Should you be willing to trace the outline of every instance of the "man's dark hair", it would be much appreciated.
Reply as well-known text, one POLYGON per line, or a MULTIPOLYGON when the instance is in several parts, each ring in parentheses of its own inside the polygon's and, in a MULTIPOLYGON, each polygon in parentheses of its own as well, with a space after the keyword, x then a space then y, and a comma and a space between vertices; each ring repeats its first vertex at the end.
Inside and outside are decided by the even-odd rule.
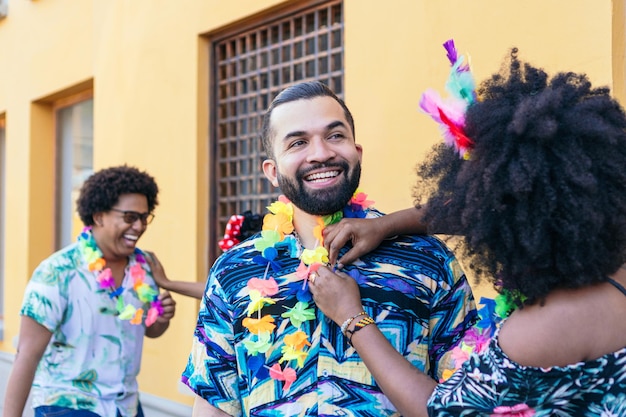
POLYGON ((272 136, 270 121, 273 110, 280 105, 299 100, 312 99, 318 97, 331 97, 340 104, 344 111, 346 119, 350 126, 354 138, 355 136, 355 129, 353 117, 344 102, 326 85, 318 81, 300 83, 286 88, 276 96, 268 108, 262 119, 261 137, 263 146, 268 158, 274 159, 272 136))
POLYGON ((124 165, 122 166, 106 168, 96 172, 87 179, 81 188, 77 203, 77 211, 85 226, 90 226, 94 225, 93 214, 108 211, 117 203, 122 194, 135 193, 145 195, 148 203, 148 211, 152 212, 158 203, 157 199, 158 187, 153 177, 135 168, 124 165))
POLYGON ((507 290, 518 290, 532 303, 539 301, 555 288, 575 288, 606 280, 606 276, 615 272, 626 260, 626 115, 618 103, 610 97, 608 88, 593 88, 586 75, 569 72, 556 74, 550 80, 544 71, 517 60, 517 49, 513 49, 505 73, 492 75, 479 89, 479 101, 469 107, 466 117, 466 135, 475 142, 469 161, 461 160, 454 150, 444 145, 438 146, 430 158, 418 167, 420 180, 416 186, 416 203, 428 198, 428 213, 425 218, 431 229, 464 235, 464 248, 480 276, 487 277, 507 290))

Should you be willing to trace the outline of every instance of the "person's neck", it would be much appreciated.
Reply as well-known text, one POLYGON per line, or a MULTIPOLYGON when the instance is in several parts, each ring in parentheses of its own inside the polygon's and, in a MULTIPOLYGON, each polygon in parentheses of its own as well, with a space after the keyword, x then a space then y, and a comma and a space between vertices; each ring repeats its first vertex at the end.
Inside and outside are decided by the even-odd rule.
POLYGON ((314 232, 315 227, 318 226, 318 219, 324 216, 313 215, 305 212, 294 205, 293 222, 294 228, 303 247, 307 249, 313 249, 321 244, 315 237, 314 232))

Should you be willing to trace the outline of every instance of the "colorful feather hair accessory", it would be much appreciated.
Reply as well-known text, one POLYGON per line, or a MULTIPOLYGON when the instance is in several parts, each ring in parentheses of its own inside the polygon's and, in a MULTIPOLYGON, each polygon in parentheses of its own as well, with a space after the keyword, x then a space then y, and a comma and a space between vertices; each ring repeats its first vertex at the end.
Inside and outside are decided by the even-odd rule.
POLYGON ((455 148, 463 159, 469 159, 470 152, 474 145, 474 141, 465 134, 465 116, 468 106, 476 101, 475 81, 469 67, 469 63, 464 62, 464 55, 459 56, 452 39, 443 44, 451 65, 450 74, 445 86, 446 91, 451 95, 444 100, 434 89, 429 89, 423 93, 420 102, 420 108, 439 124, 446 144, 455 148))

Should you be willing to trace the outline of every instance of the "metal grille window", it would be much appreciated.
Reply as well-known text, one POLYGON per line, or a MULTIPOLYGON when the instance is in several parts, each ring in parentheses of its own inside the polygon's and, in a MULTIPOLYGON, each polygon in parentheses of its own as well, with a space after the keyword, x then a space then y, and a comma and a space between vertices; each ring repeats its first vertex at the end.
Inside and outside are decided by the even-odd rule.
POLYGON ((284 11, 270 21, 259 22, 253 27, 239 28, 236 33, 231 29, 228 34, 216 35, 213 42, 213 99, 212 140, 213 158, 212 162, 211 221, 211 260, 217 254, 216 243, 223 234, 224 228, 230 216, 249 210, 255 213, 265 213, 266 207, 280 194, 265 178, 261 169, 261 163, 265 156, 259 136, 262 115, 273 99, 282 89, 297 82, 318 80, 328 85, 338 96, 343 97, 343 18, 342 1, 317 2, 304 9, 284 11))

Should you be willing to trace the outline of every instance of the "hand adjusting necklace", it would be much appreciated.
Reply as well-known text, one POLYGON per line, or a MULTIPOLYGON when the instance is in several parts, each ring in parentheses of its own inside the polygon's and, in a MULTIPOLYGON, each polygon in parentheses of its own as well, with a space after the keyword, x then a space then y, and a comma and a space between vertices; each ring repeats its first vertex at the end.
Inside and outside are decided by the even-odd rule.
POLYGON ((248 366, 257 378, 263 378, 264 370, 269 372, 269 377, 275 380, 284 381, 283 392, 287 392, 297 377, 295 369, 302 367, 308 354, 307 346, 311 346, 308 334, 300 329, 303 322, 315 319, 315 309, 309 306, 312 300, 308 285, 309 277, 322 265, 328 264, 328 253, 323 244, 322 230, 327 225, 336 223, 343 217, 364 218, 373 202, 366 199, 367 195, 357 190, 344 209, 331 215, 317 218, 318 223, 313 232, 316 239, 315 249, 303 249, 300 254, 300 246, 294 234, 293 217, 293 204, 283 196, 267 208, 270 212, 264 218, 261 236, 254 241, 255 249, 261 253, 253 258, 254 262, 265 267, 263 278, 253 277, 247 283, 250 300, 247 309, 247 316, 241 324, 251 332, 245 337, 243 343, 248 354, 248 366), (277 260, 279 250, 287 250, 291 258, 299 257, 301 262, 295 273, 298 282, 293 293, 297 301, 292 307, 288 307, 281 317, 287 319, 297 330, 283 338, 282 357, 270 367, 266 362, 270 355, 266 355, 272 346, 272 333, 276 327, 274 317, 268 314, 262 316, 261 311, 264 306, 277 303, 272 297, 278 293, 280 286, 273 277, 269 276, 270 267, 275 274, 283 268, 277 260), (256 312, 256 318, 250 317, 256 312), (286 362, 285 366, 281 367, 282 362, 286 362))
POLYGON ((147 264, 142 252, 136 247, 134 254, 136 262, 129 270, 133 283, 134 296, 145 305, 141 308, 137 308, 130 304, 125 304, 121 295, 126 288, 122 286, 116 289, 114 279, 109 268, 105 268, 106 262, 101 251, 98 247, 91 231, 92 227, 87 225, 77 239, 81 252, 88 263, 89 270, 97 273, 97 281, 99 285, 99 289, 107 292, 110 298, 116 300, 115 314, 122 320, 128 320, 131 324, 140 325, 145 317, 145 324, 148 328, 156 321, 157 317, 163 314, 163 308, 158 297, 158 291, 144 282, 147 264))

